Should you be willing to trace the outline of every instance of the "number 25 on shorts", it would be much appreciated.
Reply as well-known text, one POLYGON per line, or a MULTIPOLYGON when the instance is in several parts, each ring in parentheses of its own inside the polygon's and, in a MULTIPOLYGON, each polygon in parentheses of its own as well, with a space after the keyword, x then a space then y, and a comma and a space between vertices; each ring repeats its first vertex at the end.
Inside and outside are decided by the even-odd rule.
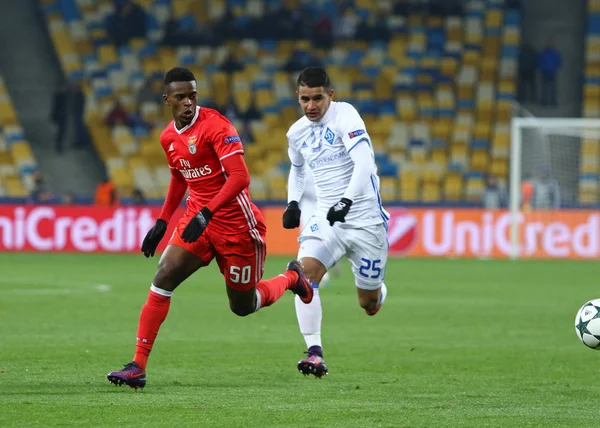
POLYGON ((382 268, 378 265, 382 262, 379 259, 375 260, 370 260, 365 258, 361 258, 362 265, 360 266, 359 273, 362 277, 375 279, 380 278, 382 273, 382 268))
POLYGON ((238 266, 230 266, 230 273, 229 271, 230 278, 231 283, 237 283, 246 284, 250 282, 251 276, 251 266, 247 265, 242 267, 238 266))

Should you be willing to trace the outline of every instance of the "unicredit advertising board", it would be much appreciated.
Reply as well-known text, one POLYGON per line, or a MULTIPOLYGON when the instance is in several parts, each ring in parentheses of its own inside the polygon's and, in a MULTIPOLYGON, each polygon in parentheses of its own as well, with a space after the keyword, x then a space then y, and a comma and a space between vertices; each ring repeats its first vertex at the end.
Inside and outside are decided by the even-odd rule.
MULTIPOLYGON (((137 252, 146 233, 153 225, 161 208, 155 207, 120 207, 116 208, 49 206, 28 206, 0 205, 0 251, 107 252, 137 252)), ((510 253, 510 214, 503 211, 489 211, 474 209, 437 209, 390 209, 389 236, 390 255, 426 257, 483 257, 506 258, 510 253)), ((596 259, 600 257, 600 211, 540 211, 519 215, 521 257, 546 258, 596 259)), ((294 255, 298 248, 297 238, 298 230, 284 230, 281 225, 283 207, 267 207, 262 209, 267 225, 267 249, 269 254, 294 255)), ((164 249, 178 217, 184 213, 181 209, 175 215, 159 249, 164 249)))

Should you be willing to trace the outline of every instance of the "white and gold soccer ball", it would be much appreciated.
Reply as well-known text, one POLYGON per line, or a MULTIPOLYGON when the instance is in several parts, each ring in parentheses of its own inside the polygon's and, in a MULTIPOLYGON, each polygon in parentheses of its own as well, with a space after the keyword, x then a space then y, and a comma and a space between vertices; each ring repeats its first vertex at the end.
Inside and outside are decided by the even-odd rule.
POLYGON ((579 310, 576 316, 575 323, 575 328, 577 335, 584 345, 592 349, 600 350, 600 299, 594 299, 584 304, 579 310))

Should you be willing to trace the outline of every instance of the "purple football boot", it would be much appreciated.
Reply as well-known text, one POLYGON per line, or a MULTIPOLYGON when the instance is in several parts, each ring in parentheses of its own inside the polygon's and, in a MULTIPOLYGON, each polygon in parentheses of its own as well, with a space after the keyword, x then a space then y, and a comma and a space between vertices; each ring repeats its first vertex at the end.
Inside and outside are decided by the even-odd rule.
POLYGON ((323 357, 322 348, 319 346, 311 346, 306 353, 307 357, 299 361, 297 365, 298 369, 304 376, 313 375, 317 378, 321 378, 323 376, 328 374, 328 369, 326 365, 323 357))
POLYGON ((136 363, 132 361, 124 366, 124 368, 120 371, 111 372, 107 375, 107 379, 113 384, 120 386, 124 384, 128 385, 132 389, 144 388, 146 381, 146 374, 136 363))
POLYGON ((285 269, 295 271, 298 275, 298 281, 295 287, 291 289, 292 292, 300 297, 301 301, 306 304, 310 303, 312 300, 314 295, 314 291, 312 285, 304 273, 304 269, 302 263, 297 260, 291 260, 285 269))

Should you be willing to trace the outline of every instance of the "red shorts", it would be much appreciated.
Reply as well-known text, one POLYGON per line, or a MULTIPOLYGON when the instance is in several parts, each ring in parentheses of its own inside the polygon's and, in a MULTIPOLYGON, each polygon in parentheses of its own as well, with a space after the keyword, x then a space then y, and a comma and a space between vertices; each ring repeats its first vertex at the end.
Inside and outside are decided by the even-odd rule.
POLYGON ((263 276, 266 253, 266 246, 265 242, 266 228, 265 223, 259 220, 255 228, 233 234, 225 234, 221 231, 213 231, 209 226, 195 243, 184 243, 181 234, 194 214, 187 214, 179 220, 168 245, 176 245, 185 249, 205 261, 207 266, 215 257, 227 286, 239 291, 246 291, 256 286, 263 276))

